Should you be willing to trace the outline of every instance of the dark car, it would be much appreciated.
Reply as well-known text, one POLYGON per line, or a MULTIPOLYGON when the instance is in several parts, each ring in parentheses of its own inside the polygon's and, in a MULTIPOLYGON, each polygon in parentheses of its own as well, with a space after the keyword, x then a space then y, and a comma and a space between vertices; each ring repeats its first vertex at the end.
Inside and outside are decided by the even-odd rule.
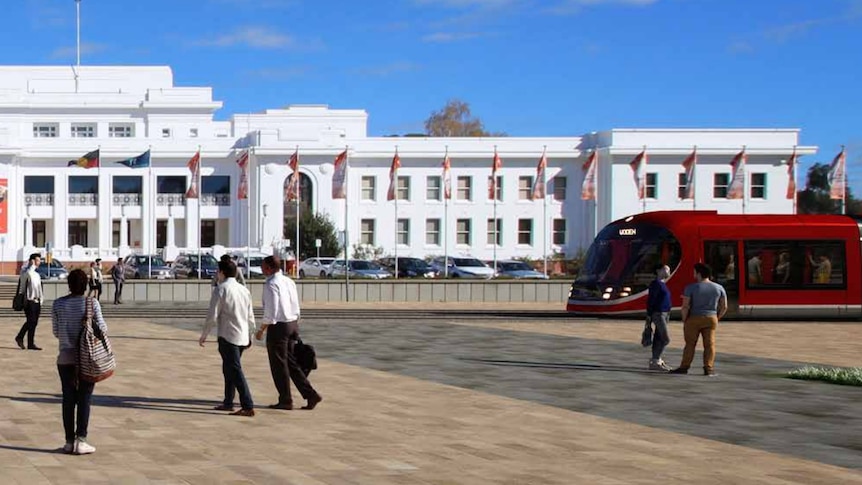
MULTIPOLYGON (((410 257, 397 257, 398 269, 398 278, 411 277, 417 277, 432 278, 436 276, 436 272, 428 263, 421 259, 410 257)), ((395 257, 386 257, 378 260, 379 264, 394 274, 395 272, 395 257)))
MULTIPOLYGON (((42 279, 66 279, 68 276, 68 272, 62 264, 57 259, 53 259, 50 264, 45 260, 43 259, 40 265, 36 270, 42 279)), ((21 272, 26 270, 28 263, 25 263, 21 268, 21 272)))
POLYGON ((197 254, 182 254, 177 257, 173 264, 172 272, 175 278, 197 278, 200 270, 200 278, 205 279, 210 279, 216 276, 218 269, 218 262, 211 254, 200 254, 200 264, 197 254))
POLYGON ((164 279, 168 279, 173 278, 171 270, 160 256, 156 255, 129 255, 124 259, 125 271, 125 275, 127 279, 139 279, 143 278, 164 279))

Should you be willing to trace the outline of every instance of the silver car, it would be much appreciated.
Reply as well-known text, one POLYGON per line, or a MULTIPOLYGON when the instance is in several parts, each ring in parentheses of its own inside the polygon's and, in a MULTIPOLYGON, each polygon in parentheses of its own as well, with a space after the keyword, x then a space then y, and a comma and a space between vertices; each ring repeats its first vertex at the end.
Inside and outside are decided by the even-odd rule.
POLYGON ((324 278, 331 275, 331 265, 336 258, 322 257, 313 257, 302 261, 298 269, 299 278, 312 277, 319 277, 324 278))

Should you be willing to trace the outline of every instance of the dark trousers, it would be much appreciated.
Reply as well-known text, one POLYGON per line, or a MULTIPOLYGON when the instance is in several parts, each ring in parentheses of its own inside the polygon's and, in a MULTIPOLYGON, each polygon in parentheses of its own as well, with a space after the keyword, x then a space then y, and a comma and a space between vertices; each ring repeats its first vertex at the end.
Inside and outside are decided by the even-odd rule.
POLYGON ((238 392, 242 409, 253 409, 254 407, 250 391, 241 366, 241 357, 245 348, 231 343, 220 337, 218 339, 218 347, 222 360, 222 367, 224 378, 224 399, 223 404, 227 407, 232 407, 236 391, 238 392))
POLYGON ((306 376, 300 368, 293 353, 293 348, 299 335, 298 322, 280 322, 268 327, 266 341, 270 367, 273 380, 279 394, 279 404, 292 404, 292 400, 290 388, 290 379, 305 400, 309 400, 319 396, 310 384, 306 376))
POLYGON ((664 350, 670 342, 668 327, 669 312, 653 312, 651 315, 652 322, 654 326, 654 331, 652 349, 652 359, 657 360, 661 359, 664 350))
POLYGON ((62 412, 66 443, 72 443, 76 437, 87 438, 90 414, 91 400, 95 384, 78 379, 77 369, 76 365, 57 365, 62 388, 62 412), (76 407, 77 409, 77 430, 76 427, 76 407))
POLYGON ((114 285, 115 289, 114 294, 114 304, 116 304, 121 303, 123 287, 124 282, 122 281, 114 280, 114 285))
POLYGON ((24 311, 26 320, 15 339, 20 340, 27 336, 27 347, 34 347, 35 345, 34 341, 36 328, 38 324, 38 320, 41 312, 41 304, 36 302, 29 301, 25 302, 24 311))

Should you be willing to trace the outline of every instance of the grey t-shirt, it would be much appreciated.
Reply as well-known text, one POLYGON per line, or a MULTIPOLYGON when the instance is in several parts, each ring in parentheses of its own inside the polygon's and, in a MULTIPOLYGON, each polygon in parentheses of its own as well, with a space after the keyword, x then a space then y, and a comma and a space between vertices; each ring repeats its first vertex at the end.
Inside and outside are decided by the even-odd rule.
POLYGON ((724 287, 714 282, 710 281, 708 282, 700 282, 687 285, 684 290, 683 295, 691 299, 689 315, 693 316, 716 316, 718 302, 723 296, 726 300, 727 296, 724 287))

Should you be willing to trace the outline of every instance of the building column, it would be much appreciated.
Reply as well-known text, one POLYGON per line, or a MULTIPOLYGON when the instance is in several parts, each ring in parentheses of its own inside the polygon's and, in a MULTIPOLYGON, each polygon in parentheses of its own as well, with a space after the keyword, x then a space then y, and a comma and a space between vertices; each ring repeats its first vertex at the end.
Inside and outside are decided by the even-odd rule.
POLYGON ((25 220, 24 235, 24 247, 28 248, 33 246, 33 220, 28 213, 25 220))
POLYGON ((119 242, 121 248, 125 248, 129 246, 128 235, 128 221, 125 215, 126 214, 122 214, 120 221, 120 235, 119 242))
POLYGON ((169 208, 167 223, 166 246, 169 247, 173 247, 176 245, 175 240, 175 221, 171 211, 172 207, 170 205, 169 208))

